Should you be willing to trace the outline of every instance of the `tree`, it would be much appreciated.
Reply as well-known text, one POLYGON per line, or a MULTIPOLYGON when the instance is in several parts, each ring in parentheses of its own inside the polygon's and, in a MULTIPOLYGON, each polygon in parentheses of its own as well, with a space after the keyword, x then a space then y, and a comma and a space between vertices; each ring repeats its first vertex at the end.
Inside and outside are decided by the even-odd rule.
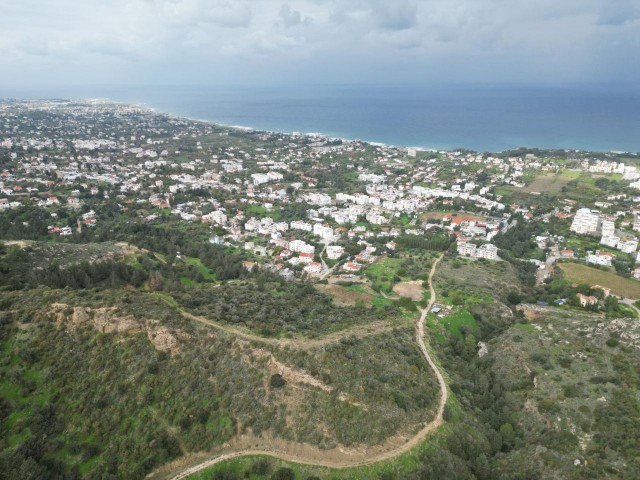
POLYGON ((270 383, 271 387, 276 388, 283 388, 286 383, 286 382, 282 376, 283 375, 277 374, 275 374, 271 376, 270 383))
POLYGON ((271 480, 295 480, 295 475, 292 469, 286 467, 282 467, 277 470, 271 475, 271 480))
POLYGON ((505 423, 500 427, 499 432, 502 438, 503 449, 509 450, 514 446, 515 440, 515 431, 513 427, 510 423, 505 423))

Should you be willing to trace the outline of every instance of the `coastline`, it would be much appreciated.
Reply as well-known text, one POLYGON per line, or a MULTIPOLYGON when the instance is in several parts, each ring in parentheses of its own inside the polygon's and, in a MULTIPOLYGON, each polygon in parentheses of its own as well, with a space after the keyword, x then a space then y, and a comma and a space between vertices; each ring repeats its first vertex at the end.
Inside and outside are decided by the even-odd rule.
POLYGON ((505 152, 526 149, 545 151, 558 151, 603 154, 640 156, 640 145, 637 151, 618 147, 606 148, 598 148, 528 145, 514 142, 510 147, 496 149, 478 148, 462 145, 466 142, 457 142, 457 146, 450 144, 445 145, 423 144, 413 141, 383 141, 379 138, 359 137, 341 133, 316 131, 275 127, 263 128, 259 126, 243 124, 237 122, 204 117, 197 114, 191 114, 156 102, 145 100, 129 100, 115 95, 104 95, 96 97, 82 96, 44 96, 29 98, 14 96, 0 97, 0 101, 7 100, 48 101, 96 102, 108 104, 128 105, 146 109, 157 114, 161 114, 190 121, 205 123, 246 132, 253 131, 292 136, 299 135, 340 141, 349 143, 354 142, 361 142, 376 147, 402 149, 413 149, 420 151, 436 152, 440 151, 447 152, 466 150, 478 153, 491 153, 500 154, 505 152))

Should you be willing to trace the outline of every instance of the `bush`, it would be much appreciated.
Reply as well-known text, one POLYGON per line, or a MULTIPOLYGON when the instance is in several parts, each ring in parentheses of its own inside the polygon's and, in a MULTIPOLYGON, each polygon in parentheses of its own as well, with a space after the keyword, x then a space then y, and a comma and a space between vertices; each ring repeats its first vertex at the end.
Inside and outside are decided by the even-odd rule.
POLYGON ((286 383, 286 382, 282 376, 283 375, 277 374, 275 374, 271 376, 270 383, 271 387, 276 388, 283 388, 286 383))
POLYGON ((234 472, 225 470, 221 471, 219 471, 213 474, 212 479, 213 480, 239 480, 240 477, 234 472))
POLYGON ((277 469, 273 474, 272 473, 271 480, 293 480, 295 479, 295 475, 292 469, 284 467, 277 469))
POLYGON ((257 475, 264 475, 268 474, 271 468, 271 464, 270 464, 269 460, 263 458, 255 461, 250 468, 250 472, 257 475))
POLYGON ((617 338, 611 337, 606 341, 606 345, 612 348, 613 348, 619 345, 619 342, 617 338))

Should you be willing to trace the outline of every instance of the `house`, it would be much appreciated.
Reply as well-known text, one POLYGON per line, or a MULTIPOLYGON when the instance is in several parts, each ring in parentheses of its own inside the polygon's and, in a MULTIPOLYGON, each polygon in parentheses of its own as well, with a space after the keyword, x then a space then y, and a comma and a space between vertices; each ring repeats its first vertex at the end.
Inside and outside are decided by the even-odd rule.
POLYGON ((333 238, 334 234, 333 230, 330 226, 317 223, 313 225, 313 233, 323 239, 329 239, 333 238))
POLYGON ((292 252, 309 253, 313 254, 315 251, 315 247, 312 245, 310 245, 305 242, 301 240, 294 240, 289 243, 289 250, 292 252))
POLYGON ((322 270, 322 264, 318 262, 312 262, 305 266, 303 270, 308 273, 319 274, 322 270))
POLYGON ((313 263, 314 257, 314 253, 302 252, 299 256, 300 262, 303 263, 309 264, 313 263))
POLYGON ((475 244, 464 242, 459 242, 457 245, 457 251, 458 255, 475 257, 476 253, 477 247, 475 244))
POLYGON ((251 271, 256 264, 255 262, 245 261, 242 264, 245 269, 249 271, 251 271))
POLYGON ((574 251, 570 249, 565 249, 560 252, 560 256, 563 258, 573 258, 574 256, 574 251))
POLYGON ((595 305, 598 303, 598 299, 594 296, 589 296, 579 293, 576 296, 581 306, 584 307, 588 306, 595 305))
POLYGON ((334 260, 340 258, 344 253, 344 247, 335 245, 331 245, 326 247, 327 257, 332 260, 334 260))
POLYGON ((597 251, 595 255, 593 254, 587 255, 586 260, 587 263, 591 263, 596 265, 605 266, 611 266, 614 255, 608 252, 601 251, 597 251))
POLYGON ((343 270, 351 272, 358 272, 360 269, 360 265, 352 261, 348 261, 350 262, 345 263, 342 267, 343 270))
POLYGON ((597 285, 593 285, 591 288, 595 290, 601 290, 603 293, 606 298, 612 294, 611 289, 603 286, 597 285))

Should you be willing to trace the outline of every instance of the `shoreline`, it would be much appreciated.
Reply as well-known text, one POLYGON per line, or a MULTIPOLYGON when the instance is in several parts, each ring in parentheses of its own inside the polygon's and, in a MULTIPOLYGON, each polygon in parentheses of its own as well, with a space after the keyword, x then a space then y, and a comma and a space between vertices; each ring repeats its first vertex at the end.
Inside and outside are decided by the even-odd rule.
POLYGON ((412 145, 395 142, 393 143, 361 138, 351 138, 347 135, 336 134, 336 135, 317 132, 289 131, 285 129, 263 128, 233 124, 218 120, 203 118, 177 113, 168 108, 153 106, 149 103, 144 101, 132 101, 120 100, 108 97, 68 97, 32 98, 0 97, 0 102, 13 100, 18 101, 42 102, 49 101, 89 103, 96 103, 129 106, 145 109, 159 115, 164 115, 188 121, 199 122, 246 132, 264 132, 270 134, 278 134, 293 137, 297 135, 307 137, 315 137, 330 140, 336 140, 348 143, 360 142, 375 147, 395 149, 414 149, 419 152, 453 152, 463 150, 481 154, 487 153, 492 154, 502 154, 506 152, 521 150, 560 151, 567 152, 621 155, 628 155, 640 158, 640 148, 637 152, 617 149, 596 149, 526 146, 520 145, 502 149, 479 149, 463 146, 438 148, 438 147, 419 145, 412 145))

